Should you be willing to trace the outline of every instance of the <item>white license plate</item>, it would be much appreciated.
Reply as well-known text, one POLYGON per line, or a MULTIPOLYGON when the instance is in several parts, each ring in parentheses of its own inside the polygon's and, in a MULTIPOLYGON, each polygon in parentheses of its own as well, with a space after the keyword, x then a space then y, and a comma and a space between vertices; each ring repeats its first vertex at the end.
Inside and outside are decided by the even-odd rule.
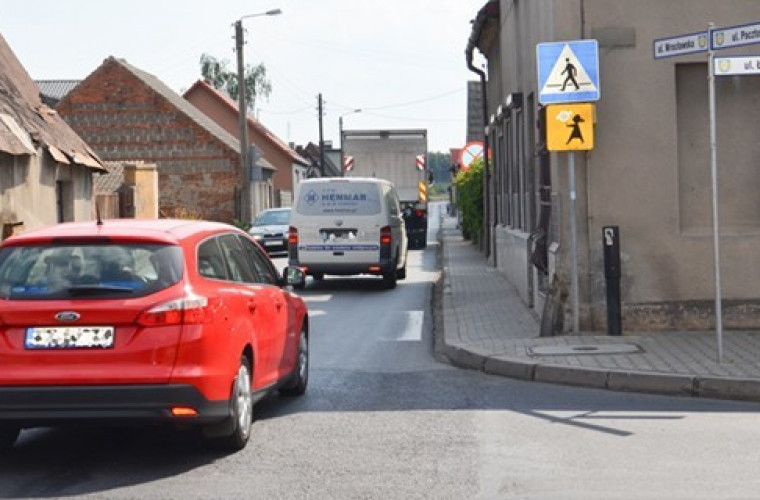
POLYGON ((264 244, 266 246, 278 246, 282 245, 282 242, 278 241, 265 241, 264 244))
POLYGON ((89 326, 87 327, 31 327, 27 329, 25 345, 27 349, 71 349, 94 348, 108 348, 113 347, 114 339, 114 326, 89 326))

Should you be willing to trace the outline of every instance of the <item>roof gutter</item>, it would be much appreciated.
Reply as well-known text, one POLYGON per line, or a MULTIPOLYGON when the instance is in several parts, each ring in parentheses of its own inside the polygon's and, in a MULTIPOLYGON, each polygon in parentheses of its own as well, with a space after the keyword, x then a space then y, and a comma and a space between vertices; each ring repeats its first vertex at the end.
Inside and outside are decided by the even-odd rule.
POLYGON ((465 52, 467 68, 479 76, 482 95, 482 118, 484 134, 483 148, 484 168, 483 182, 484 206, 484 236, 486 256, 490 256, 490 184, 491 177, 489 143, 488 138, 485 132, 488 122, 487 78, 485 71, 475 66, 473 60, 473 53, 478 44, 483 28, 488 18, 492 16, 495 10, 498 17, 498 1, 489 0, 480 10, 474 20, 471 33, 465 52))
MULTIPOLYGON (((468 44, 466 51, 467 68, 478 75, 480 80, 482 96, 482 118, 483 128, 487 127, 488 121, 487 92, 487 80, 485 71, 475 66, 473 62, 473 51, 475 47, 471 40, 468 44)), ((484 140, 484 154, 485 164, 488 165, 488 141, 484 140)), ((475 26, 473 29, 473 34, 475 31, 475 26)))

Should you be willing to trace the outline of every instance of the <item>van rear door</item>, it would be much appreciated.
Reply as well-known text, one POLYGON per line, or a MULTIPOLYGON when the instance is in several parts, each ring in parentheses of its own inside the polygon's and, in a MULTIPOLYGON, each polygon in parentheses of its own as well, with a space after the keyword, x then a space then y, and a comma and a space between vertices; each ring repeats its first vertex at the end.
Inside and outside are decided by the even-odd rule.
POLYGON ((296 205, 296 215, 298 235, 298 259, 301 264, 370 264, 380 262, 380 229, 385 216, 379 185, 373 182, 351 182, 337 179, 333 181, 306 184, 302 185, 296 205))

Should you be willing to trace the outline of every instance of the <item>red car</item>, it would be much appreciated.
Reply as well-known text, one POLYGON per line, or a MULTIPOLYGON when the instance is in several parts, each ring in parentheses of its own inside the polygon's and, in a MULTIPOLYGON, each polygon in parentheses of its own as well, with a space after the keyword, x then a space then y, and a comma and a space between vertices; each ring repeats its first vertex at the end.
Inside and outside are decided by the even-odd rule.
POLYGON ((309 324, 306 304, 286 286, 302 286, 305 278, 300 268, 286 268, 281 278, 265 252, 245 232, 222 223, 163 219, 159 220, 115 220, 65 224, 29 231, 6 240, 0 246, 0 448, 12 448, 22 428, 88 421, 109 422, 168 422, 199 425, 207 439, 230 449, 243 449, 249 437, 255 401, 277 388, 284 395, 303 395, 308 381, 309 324))

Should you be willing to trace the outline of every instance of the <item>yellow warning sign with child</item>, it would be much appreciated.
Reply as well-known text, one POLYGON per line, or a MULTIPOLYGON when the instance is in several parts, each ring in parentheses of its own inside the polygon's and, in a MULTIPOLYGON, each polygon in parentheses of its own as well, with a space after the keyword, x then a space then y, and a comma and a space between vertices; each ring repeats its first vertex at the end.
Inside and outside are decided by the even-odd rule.
POLYGON ((564 151, 591 150, 594 146, 594 137, 595 105, 590 103, 575 103, 571 104, 553 104, 546 107, 547 150, 552 151, 564 151))

